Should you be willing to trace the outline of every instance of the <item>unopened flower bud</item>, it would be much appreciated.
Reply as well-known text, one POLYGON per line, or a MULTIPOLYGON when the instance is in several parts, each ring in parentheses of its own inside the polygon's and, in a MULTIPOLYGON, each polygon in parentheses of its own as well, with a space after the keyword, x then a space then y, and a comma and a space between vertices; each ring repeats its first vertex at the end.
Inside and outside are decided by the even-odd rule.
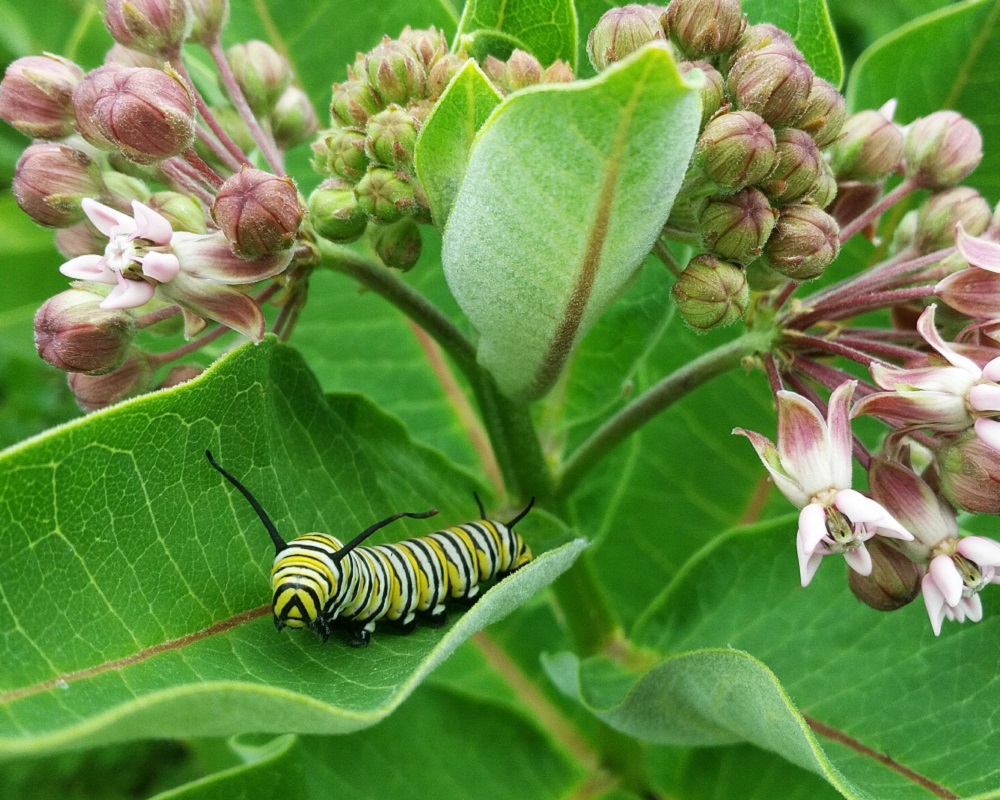
POLYGON ((75 119, 72 104, 73 89, 83 80, 84 73, 75 63, 55 55, 48 54, 41 56, 30 56, 18 59, 9 64, 0 85, 0 117, 22 133, 32 138, 49 139, 61 138, 71 133, 75 119))
POLYGON ((163 68, 164 58, 128 48, 116 42, 105 54, 104 62, 105 66, 110 64, 125 67, 141 67, 159 69, 163 68))
POLYGON ((409 181, 392 170, 385 168, 377 167, 369 170, 355 188, 355 195, 361 208, 367 216, 377 223, 385 225, 399 220, 415 211, 417 206, 414 190, 409 181))
POLYGON ((173 191, 161 191, 151 195, 146 202, 148 206, 161 215, 169 222, 174 231, 184 231, 197 234, 203 234, 207 231, 205 215, 205 209, 195 198, 173 191))
POLYGON ((192 23, 188 38, 193 41, 206 45, 211 44, 218 41, 222 30, 228 21, 229 11, 229 0, 187 0, 192 18, 192 23))
POLYGON ((339 130, 326 139, 328 154, 328 165, 329 171, 350 181, 355 182, 365 174, 369 165, 369 161, 365 148, 366 138, 364 134, 353 130, 339 130))
POLYGON ((169 58, 178 54, 188 31, 191 20, 187 0, 106 0, 105 24, 114 39, 119 43, 133 50, 169 58))
POLYGON ((939 458, 941 488, 944 494, 952 504, 964 510, 976 513, 1000 514, 1000 459, 997 451, 982 441, 971 429, 942 449, 939 458))
POLYGON ((765 258, 759 257, 746 266, 745 271, 750 289, 757 292, 764 292, 772 290, 787 283, 788 278, 768 265, 765 258))
POLYGON ((427 93, 430 98, 437 98, 443 93, 453 78, 457 75, 468 59, 464 54, 445 53, 429 70, 427 81, 427 93))
POLYGON ((704 168, 707 175, 721 187, 736 189, 759 182, 765 178, 773 168, 776 157, 776 141, 773 129, 758 115, 748 110, 717 115, 707 124, 699 140, 698 148, 704 160, 704 168))
POLYGON ((540 62, 536 57, 520 49, 515 49, 507 61, 501 61, 493 57, 489 56, 484 64, 484 70, 494 83, 505 93, 510 93, 526 87, 542 82, 544 77, 544 71, 540 62))
POLYGON ((920 253, 927 253, 954 245, 956 228, 960 223, 968 235, 978 236, 985 232, 991 221, 992 212, 986 200, 976 191, 970 187, 960 186, 934 194, 925 201, 918 211, 915 243, 920 253))
POLYGON ((697 330, 706 330, 731 324, 743 318, 749 305, 749 288, 744 271, 735 265, 704 254, 693 257, 672 288, 672 294, 685 321, 697 330))
POLYGON ((19 207, 38 224, 50 227, 66 227, 80 221, 85 217, 80 205, 82 199, 88 197, 94 198, 103 196, 105 188, 98 166, 86 153, 68 146, 44 142, 38 142, 25 149, 17 163, 12 186, 12 193, 19 207))
POLYGON ((832 217, 817 207, 810 205, 793 204, 782 208, 772 234, 765 247, 765 254, 769 265, 787 277, 797 280, 808 280, 819 276, 834 259, 839 251, 839 227, 832 217))
POLYGON ((422 243, 421 233, 417 224, 412 218, 406 217, 391 225, 377 226, 374 231, 373 242, 376 253, 386 266, 405 271, 410 270, 417 262, 421 253, 422 243))
POLYGON ((650 42, 665 39, 664 33, 659 20, 647 7, 636 4, 632 4, 617 8, 612 8, 605 12, 588 36, 587 49, 589 60, 597 72, 603 71, 611 64, 621 60, 650 42))
POLYGON ((251 40, 247 42, 234 45, 227 50, 226 54, 237 82, 252 110, 259 116, 264 117, 270 114, 278 99, 290 84, 292 77, 291 68, 286 59, 267 43, 259 40, 251 40))
POLYGON ((69 386, 82 410, 89 412, 103 408, 148 390, 152 387, 153 370, 148 360, 141 352, 132 351, 119 367, 103 375, 89 375, 82 373, 70 373, 68 380, 69 386))
POLYGON ((726 100, 725 87, 725 80, 719 71, 706 62, 702 61, 683 61, 678 64, 679 70, 684 77, 695 68, 702 72, 705 78, 704 82, 699 91, 702 111, 701 125, 702 129, 707 123, 719 110, 726 100))
POLYGON ((350 242, 361 236, 365 231, 369 218, 360 208, 350 185, 341 180, 333 179, 323 182, 311 195, 308 202, 309 214, 309 222, 314 231, 321 236, 335 242, 350 242))
POLYGON ((820 161, 820 167, 815 186, 809 198, 810 202, 821 208, 825 209, 837 199, 839 188, 835 175, 827 160, 823 157, 820 161))
POLYGON ((234 252, 244 259, 255 259, 286 250, 294 244, 304 214, 294 182, 288 177, 281 178, 258 169, 244 167, 240 172, 226 180, 218 191, 212 210, 212 217, 231 244, 234 252))
POLYGON ((319 123, 311 102, 306 94, 296 86, 289 86, 278 100, 271 116, 271 130, 278 148, 286 150, 311 139, 318 131, 319 123))
POLYGON ((115 146, 102 132, 97 123, 95 108, 98 101, 106 92, 113 91, 115 86, 115 77, 126 68, 116 63, 109 63, 87 73, 82 81, 74 88, 72 102, 77 130, 88 143, 105 150, 114 150, 115 146))
POLYGON ((796 128, 785 128, 776 134, 776 164, 763 187, 768 196, 780 204, 800 202, 812 193, 821 174, 823 159, 818 146, 809 134, 796 128))
POLYGON ((370 84, 384 104, 394 103, 404 107, 409 100, 423 98, 427 91, 427 69, 410 46, 387 37, 364 57, 364 71, 370 84))
POLYGON ((899 128, 879 110, 864 110, 849 117, 844 124, 840 138, 830 147, 831 164, 839 181, 849 181, 876 182, 894 171, 903 157, 903 135, 899 128))
POLYGON ((107 190, 108 204, 121 210, 126 213, 131 212, 131 204, 134 199, 146 204, 151 194, 149 187, 141 178, 120 172, 115 169, 110 169, 103 172, 102 176, 107 190))
POLYGON ((910 124, 905 138, 904 149, 907 176, 923 188, 938 189, 956 186, 978 166, 983 156, 983 144, 982 137, 976 125, 955 111, 937 111, 910 124))
POLYGON ((382 107, 379 99, 366 81, 358 80, 349 80, 342 83, 333 84, 331 107, 331 114, 335 122, 347 126, 365 126, 370 117, 378 112, 382 107))
POLYGON ((135 333, 134 318, 124 310, 106 310, 99 308, 104 296, 79 289, 70 289, 52 297, 40 307, 34 318, 34 340, 39 356, 48 363, 64 371, 86 373, 95 375, 109 372, 122 364, 128 352, 135 333))
POLYGON ((732 66, 727 77, 727 85, 730 95, 739 108, 755 112, 772 125, 787 125, 793 123, 804 114, 812 85, 813 73, 803 57, 797 51, 793 52, 781 45, 769 45, 739 57, 732 66))
POLYGON ((410 114, 397 106, 392 105, 372 117, 367 127, 366 152, 371 160, 385 165, 405 168, 411 166, 417 138, 417 128, 410 114))
POLYGON ((805 104, 805 110, 796 123, 797 127, 809 134, 820 149, 826 148, 838 138, 846 120, 846 108, 844 98, 832 84, 821 78, 814 76, 811 89, 805 104))
POLYGON ((745 264, 757 257, 762 251, 774 227, 777 212, 772 209, 766 196, 755 188, 746 188, 732 195, 711 198, 705 206, 699 220, 705 244, 715 254, 727 260, 745 264))
POLYGON ((784 30, 770 23, 761 23, 747 26, 737 42, 734 50, 729 56, 729 64, 731 65, 745 54, 771 46, 783 47, 791 53, 799 52, 792 37, 784 30))
POLYGON ((742 13, 740 0, 671 0, 666 10, 666 26, 673 40, 686 53, 695 58, 724 52, 736 44, 746 27, 746 19, 742 13))
POLYGON ((397 39, 401 42, 410 46, 424 66, 430 69, 448 50, 447 40, 443 31, 439 31, 433 26, 427 29, 413 29, 407 25, 397 39))
POLYGON ((204 372, 204 368, 198 366, 187 364, 181 364, 170 369, 164 379, 158 384, 157 389, 162 389, 171 388, 187 382, 196 378, 204 372))
MULTIPOLYGON (((194 105, 190 90, 185 82, 173 71, 163 71, 146 68, 122 68, 110 75, 110 83, 102 88, 93 105, 94 119, 101 134, 131 160, 140 164, 151 164, 184 152, 192 147, 195 134, 194 105)), ((78 87, 78 91, 88 84, 86 80, 78 87)))
POLYGON ((572 68, 567 62, 557 58, 545 71, 542 79, 542 83, 565 83, 572 82, 575 78, 572 68))
POLYGON ((881 611, 893 611, 905 606, 919 595, 924 572, 923 568, 902 552, 891 545, 882 537, 876 536, 865 544, 872 561, 872 570, 869 575, 863 576, 854 570, 848 570, 848 581, 850 589, 857 599, 872 608, 881 611))
POLYGON ((71 226, 57 230, 55 236, 55 243, 58 250, 67 260, 82 255, 87 255, 100 252, 107 246, 107 238, 100 235, 92 226, 85 222, 81 222, 71 226))

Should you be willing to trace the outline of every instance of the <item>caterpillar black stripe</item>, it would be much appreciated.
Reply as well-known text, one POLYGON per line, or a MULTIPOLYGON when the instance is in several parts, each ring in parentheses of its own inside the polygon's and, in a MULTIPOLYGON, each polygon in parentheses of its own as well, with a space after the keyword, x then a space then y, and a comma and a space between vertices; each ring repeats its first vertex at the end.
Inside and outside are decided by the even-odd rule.
POLYGON ((275 558, 271 569, 272 605, 276 628, 312 628, 325 642, 337 625, 348 628, 352 646, 368 646, 376 622, 385 619, 393 622, 405 633, 415 628, 418 614, 431 626, 445 623, 447 600, 471 601, 480 593, 479 583, 508 574, 532 560, 531 550, 513 528, 531 509, 534 498, 518 515, 506 523, 487 519, 478 497, 481 519, 389 545, 359 546, 373 533, 401 517, 426 518, 438 513, 435 508, 425 512, 400 512, 371 525, 346 544, 327 533, 308 533, 285 543, 265 511, 247 488, 217 463, 209 451, 205 451, 210 464, 241 492, 261 519, 275 546, 275 558))

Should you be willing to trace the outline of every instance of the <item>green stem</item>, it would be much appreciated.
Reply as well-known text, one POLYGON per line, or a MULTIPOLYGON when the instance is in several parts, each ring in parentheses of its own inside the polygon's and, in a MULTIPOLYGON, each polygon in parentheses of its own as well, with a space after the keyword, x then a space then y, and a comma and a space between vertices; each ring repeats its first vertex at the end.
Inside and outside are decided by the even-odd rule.
POLYGON ((491 376, 477 364, 475 346, 447 316, 424 296, 383 265, 348 248, 319 240, 324 265, 353 279, 380 295, 401 310, 429 334, 455 362, 469 380, 480 408, 484 423, 506 483, 519 497, 548 496, 551 484, 551 477, 527 406, 510 400, 500 393, 491 376))
POLYGON ((557 481, 554 493, 557 498, 567 497, 586 474, 617 445, 674 402, 713 378, 739 365, 745 357, 766 349, 774 333, 749 331, 742 336, 703 355, 671 373, 622 409, 595 432, 568 458, 557 481))

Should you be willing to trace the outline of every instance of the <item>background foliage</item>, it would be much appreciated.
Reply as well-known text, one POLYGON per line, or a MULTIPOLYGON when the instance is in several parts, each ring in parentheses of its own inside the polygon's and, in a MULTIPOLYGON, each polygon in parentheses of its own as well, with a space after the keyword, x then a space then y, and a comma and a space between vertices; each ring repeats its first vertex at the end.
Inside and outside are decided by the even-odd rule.
MULTIPOLYGON (((673 797, 994 797, 1000 795, 997 661, 1000 602, 985 592, 986 619, 934 638, 919 606, 884 616, 853 601, 839 565, 825 565, 807 593, 798 586, 788 507, 770 493, 752 449, 728 433, 734 426, 774 431, 770 396, 760 375, 727 374, 678 404, 617 449, 569 498, 562 519, 534 512, 521 527, 535 551, 554 551, 442 631, 420 629, 410 638, 380 632, 367 652, 274 632, 265 612, 268 544, 249 510, 236 502, 201 457, 206 446, 256 490, 286 535, 313 530, 355 530, 399 508, 439 507, 447 523, 472 514, 470 489, 490 486, 467 412, 430 366, 435 353, 398 312, 340 275, 319 273, 291 344, 241 348, 194 383, 71 424, 0 454, 0 633, 3 637, 0 701, 0 797, 319 797, 346 790, 365 797, 466 796, 471 785, 484 797, 631 797, 644 784, 673 797), (521 602, 577 555, 576 536, 590 540, 589 563, 620 625, 625 658, 581 657, 544 593, 439 661, 475 630, 521 602)), ((898 97, 900 122, 942 106, 960 109, 983 130, 987 156, 972 182, 992 203, 1000 199, 1000 122, 992 110, 1000 68, 999 2, 837 0, 830 9, 844 55, 841 61, 825 4, 817 0, 744 0, 752 22, 770 20, 792 32, 817 72, 835 82, 851 66, 846 95, 856 110, 898 97)), ((729 336, 725 332, 696 337, 674 316, 663 270, 647 269, 586 337, 565 378, 537 407, 537 421, 551 453, 575 444, 629 397, 729 336)), ((228 40, 269 37, 291 58, 299 80, 320 110, 354 54, 408 24, 458 31, 463 12, 456 1, 234 0, 228 40)), ((6 194, 0 199, 6 290, 0 302, 0 443, 10 445, 78 415, 62 380, 33 354, 30 319, 41 301, 64 286, 49 232, 32 227, 6 194)), ((0 48, 4 60, 49 49, 95 67, 110 42, 93 1, 44 0, 46 25, 37 26, 38 3, 3 0, 0 48)), ((459 320, 441 273, 440 242, 425 234, 424 256, 407 280, 459 320)), ((582 42, 610 1, 577 0, 578 28, 557 25, 534 45, 560 53, 568 31, 582 42)), ((5 127, 0 138, 0 177, 7 186, 24 140, 5 127)), ((834 280, 871 256, 860 244, 829 270, 834 280)), ((289 164, 306 193, 315 182, 302 147, 289 164)), ((509 23, 482 46, 529 35, 509 23)), ((492 3, 480 0, 465 18, 489 23, 492 3)), ((408 521, 391 538, 427 529, 408 521)), ((547 4, 520 3, 531 14, 547 4)), ((591 74, 581 48, 580 74, 591 74)))

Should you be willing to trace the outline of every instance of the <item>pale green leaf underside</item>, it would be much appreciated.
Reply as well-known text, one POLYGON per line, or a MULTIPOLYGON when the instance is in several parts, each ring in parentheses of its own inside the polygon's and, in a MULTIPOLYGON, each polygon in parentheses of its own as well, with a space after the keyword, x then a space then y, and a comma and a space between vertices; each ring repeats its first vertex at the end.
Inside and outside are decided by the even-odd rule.
POLYGON ((545 554, 489 591, 473 608, 440 630, 421 628, 407 637, 380 626, 369 649, 356 651, 337 640, 324 645, 311 633, 275 632, 269 617, 267 572, 273 552, 256 516, 203 458, 206 447, 254 491, 287 539, 314 529, 349 535, 394 511, 440 507, 440 523, 393 524, 383 541, 421 534, 469 518, 474 483, 437 453, 410 441, 399 424, 360 398, 336 398, 329 404, 296 352, 270 341, 238 349, 195 381, 167 392, 144 397, 63 427, 0 455, 0 623, 6 634, 0 689, 0 754, 13 755, 141 737, 225 735, 245 731, 345 732, 373 724, 391 711, 426 674, 470 634, 507 613, 569 566, 583 545, 577 541, 545 554))
POLYGON ((475 136, 502 98, 477 63, 470 59, 450 83, 421 130, 414 156, 415 168, 427 195, 434 221, 438 228, 444 228, 466 169, 475 136))
POLYGON ((575 71, 576 63, 577 19, 573 0, 467 0, 458 29, 456 41, 458 47, 469 47, 469 53, 478 58, 490 53, 505 59, 509 53, 509 45, 518 47, 536 56, 546 68, 557 59, 566 60, 575 71), (477 33, 485 34, 477 44, 477 33), (489 36, 493 33, 501 36, 489 36))
POLYGON ((442 258, 451 291, 480 336, 479 358, 509 396, 536 397, 552 385, 575 344, 626 287, 656 239, 669 212, 694 146, 700 113, 696 94, 680 79, 668 50, 652 45, 587 82, 537 86, 512 95, 499 106, 479 134, 444 237, 442 258))

